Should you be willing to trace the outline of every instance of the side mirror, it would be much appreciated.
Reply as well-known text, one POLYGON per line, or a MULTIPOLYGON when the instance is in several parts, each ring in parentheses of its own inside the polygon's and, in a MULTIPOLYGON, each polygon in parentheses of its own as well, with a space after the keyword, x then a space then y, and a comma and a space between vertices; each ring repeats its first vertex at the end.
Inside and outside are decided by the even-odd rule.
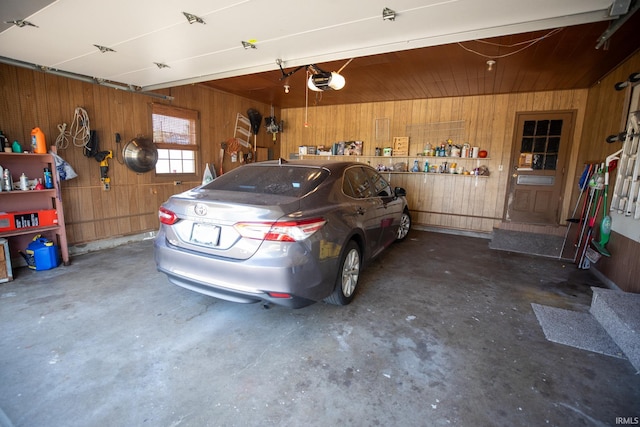
POLYGON ((401 187, 395 187, 394 192, 397 198, 398 197, 406 197, 406 193, 407 194, 405 189, 401 187))

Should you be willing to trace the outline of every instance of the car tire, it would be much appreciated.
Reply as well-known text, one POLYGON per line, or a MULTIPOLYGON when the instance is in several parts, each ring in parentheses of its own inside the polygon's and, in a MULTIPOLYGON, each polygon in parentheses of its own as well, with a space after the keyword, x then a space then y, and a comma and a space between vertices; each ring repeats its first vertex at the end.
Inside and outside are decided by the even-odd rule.
POLYGON ((347 305, 353 300, 359 278, 362 261, 360 248, 356 242, 351 240, 347 245, 343 253, 333 293, 324 300, 327 302, 336 305, 347 305))
POLYGON ((396 241, 401 241, 405 239, 409 233, 411 226, 411 217, 409 212, 406 208, 403 212, 400 220, 400 224, 397 232, 396 241))

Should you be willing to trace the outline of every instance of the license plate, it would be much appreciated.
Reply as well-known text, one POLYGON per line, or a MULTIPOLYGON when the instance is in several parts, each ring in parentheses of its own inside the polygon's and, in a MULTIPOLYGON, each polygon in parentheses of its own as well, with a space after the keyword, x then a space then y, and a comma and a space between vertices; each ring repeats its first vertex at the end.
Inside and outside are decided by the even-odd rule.
POLYGON ((211 246, 218 246, 220 237, 220 227, 214 225, 208 224, 197 223, 193 225, 190 241, 196 244, 211 246))

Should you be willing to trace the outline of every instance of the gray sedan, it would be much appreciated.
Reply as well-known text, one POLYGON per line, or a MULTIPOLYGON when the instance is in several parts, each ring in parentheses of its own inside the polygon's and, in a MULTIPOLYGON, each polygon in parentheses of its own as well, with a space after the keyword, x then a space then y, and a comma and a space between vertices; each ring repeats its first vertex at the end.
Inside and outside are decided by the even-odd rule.
POLYGON ((155 241, 155 259, 158 270, 166 274, 170 282, 188 289, 221 299, 243 303, 263 302, 298 308, 323 300, 332 304, 345 305, 353 299, 362 267, 395 241, 405 239, 412 224, 404 189, 392 187, 375 169, 361 163, 342 161, 301 160, 289 161, 281 160, 244 165, 229 172, 207 184, 173 196, 159 208, 160 228, 155 241))

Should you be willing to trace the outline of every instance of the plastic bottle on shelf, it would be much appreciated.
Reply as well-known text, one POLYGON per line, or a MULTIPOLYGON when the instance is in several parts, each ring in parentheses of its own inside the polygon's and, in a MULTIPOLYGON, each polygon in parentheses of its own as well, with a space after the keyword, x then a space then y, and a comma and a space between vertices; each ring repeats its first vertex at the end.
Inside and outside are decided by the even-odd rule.
POLYGON ((5 168, 3 172, 2 179, 2 183, 3 191, 12 191, 13 189, 13 184, 12 177, 11 173, 9 169, 5 168))
POLYGON ((29 180, 25 173, 23 172, 20 177, 20 188, 22 191, 26 191, 29 190, 29 180))
POLYGON ((47 150, 45 136, 41 129, 37 127, 32 129, 31 138, 32 152, 39 154, 46 154, 47 150))
POLYGON ((4 135, 2 131, 0 129, 0 150, 4 150, 6 152, 11 152, 11 147, 9 143, 8 138, 4 135))
POLYGON ((12 147, 12 151, 16 153, 22 153, 23 151, 21 144, 17 141, 17 140, 13 142, 12 147))
POLYGON ((426 173, 430 172, 429 171, 429 165, 428 160, 425 159, 425 162, 423 171, 426 173))
POLYGON ((44 169, 44 184, 45 188, 49 189, 53 188, 53 183, 52 174, 51 170, 47 167, 45 168, 44 169))

